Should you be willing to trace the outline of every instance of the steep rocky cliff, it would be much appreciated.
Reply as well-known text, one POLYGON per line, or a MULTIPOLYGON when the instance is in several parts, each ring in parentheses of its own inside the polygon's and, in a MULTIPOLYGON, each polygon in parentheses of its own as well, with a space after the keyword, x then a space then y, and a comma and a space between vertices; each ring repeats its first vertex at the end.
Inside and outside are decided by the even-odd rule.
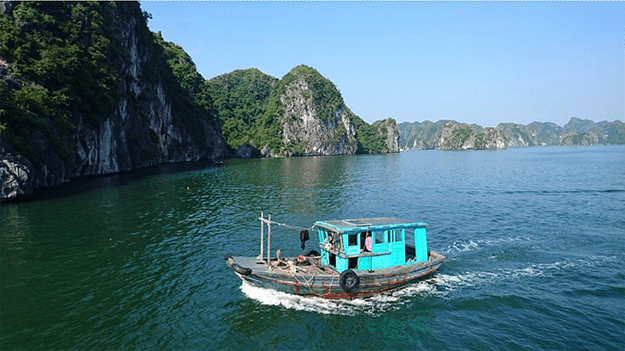
POLYGON ((468 125, 454 122, 448 122, 441 132, 441 135, 438 141, 438 150, 465 150, 478 149, 482 150, 503 149, 507 149, 507 140, 502 131, 492 128, 484 128, 481 132, 477 132, 468 125))
MULTIPOLYGON (((284 146, 282 152, 285 156, 298 155, 337 155, 354 154, 357 148, 355 128, 352 122, 353 114, 345 105, 337 87, 311 67, 301 65, 293 69, 278 82, 277 87, 274 91, 274 97, 279 98, 279 103, 274 102, 275 115, 275 120, 281 127, 281 140, 284 146)), ((268 147, 260 152, 265 155, 276 152, 268 147)))
POLYGON ((400 133, 399 128, 396 122, 393 118, 388 118, 384 120, 378 121, 373 123, 372 127, 376 129, 376 136, 384 141, 384 146, 379 152, 386 153, 396 153, 400 151, 399 145, 399 141, 400 133))
POLYGON ((413 122, 415 123, 404 122, 399 125, 400 135, 399 146, 403 149, 433 149, 437 148, 439 138, 443 129, 448 122, 453 122, 450 120, 440 120, 435 123, 428 120, 421 122, 413 122))
POLYGON ((145 17, 137 2, 91 3, 60 3, 0 2, 0 32, 7 34, 0 42, 0 165, 1 198, 8 198, 30 193, 37 189, 55 186, 77 177, 122 172, 163 163, 222 158, 225 150, 217 118, 211 110, 200 106, 193 95, 198 92, 183 83, 183 78, 173 72, 171 65, 191 59, 180 54, 182 49, 163 41, 148 30, 145 17))

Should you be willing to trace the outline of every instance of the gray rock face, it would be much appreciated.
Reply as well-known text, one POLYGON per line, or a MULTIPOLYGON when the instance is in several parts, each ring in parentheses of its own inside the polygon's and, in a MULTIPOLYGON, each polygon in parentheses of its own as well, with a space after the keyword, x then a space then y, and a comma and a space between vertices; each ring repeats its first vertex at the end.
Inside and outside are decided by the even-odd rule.
MULTIPOLYGON (((158 50, 147 27, 137 3, 117 3, 109 17, 114 19, 114 34, 126 54, 115 61, 119 77, 115 86, 110 87, 114 92, 116 105, 111 114, 95 123, 87 123, 84 116, 74 115, 72 119, 75 129, 70 141, 74 149, 72 156, 60 158, 55 152, 49 139, 40 133, 34 133, 27 142, 37 153, 40 164, 34 164, 16 154, 7 142, 0 140, 0 162, 1 198, 10 198, 31 193, 38 189, 57 186, 76 177, 116 173, 165 163, 211 159, 219 159, 225 155, 225 148, 218 123, 206 111, 206 117, 197 119, 192 125, 185 124, 183 115, 172 108, 172 98, 165 93, 163 77, 150 81, 143 78, 150 69, 149 63, 158 50)), ((3 80, 9 80, 4 69, 3 80)), ((3 5, 6 12, 11 6, 3 5)))
POLYGON ((415 123, 404 122, 399 125, 400 135, 400 139, 399 144, 401 149, 436 149, 438 146, 438 141, 441 131, 450 120, 444 120, 433 122, 427 120, 423 122, 413 122, 415 123))
POLYGON ((236 156, 240 158, 253 158, 258 157, 260 156, 260 152, 254 147, 248 144, 244 144, 244 145, 239 146, 236 151, 236 156))
MULTIPOLYGON (((343 105, 334 106, 332 115, 328 118, 320 118, 309 84, 305 78, 300 76, 285 87, 285 94, 279 96, 285 113, 279 122, 283 125, 282 131, 283 141, 286 147, 285 156, 290 156, 294 154, 307 155, 343 155, 354 154, 357 148, 356 133, 352 122, 350 118, 351 112, 343 105)), ((267 150, 261 150, 261 154, 266 155, 267 150)))
POLYGON ((385 140, 386 148, 383 152, 390 153, 399 153, 400 149, 399 145, 400 131, 394 119, 390 118, 374 123, 377 128, 378 136, 379 137, 385 140))
POLYGON ((4 148, 0 146, 0 187, 1 191, 0 194, 1 198, 13 198, 23 194, 30 189, 27 188, 29 182, 29 167, 16 158, 11 154, 6 152, 4 148))

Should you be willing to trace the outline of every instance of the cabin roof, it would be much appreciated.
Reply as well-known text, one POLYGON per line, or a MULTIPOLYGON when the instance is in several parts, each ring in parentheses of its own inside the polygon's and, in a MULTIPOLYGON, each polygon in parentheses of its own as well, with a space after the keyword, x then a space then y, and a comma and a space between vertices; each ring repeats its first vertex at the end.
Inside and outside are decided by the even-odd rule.
POLYGON ((428 224, 421 222, 416 222, 408 220, 390 217, 385 217, 383 218, 369 218, 355 219, 335 220, 319 221, 315 222, 315 226, 327 229, 341 233, 344 232, 391 229, 396 228, 419 227, 424 227, 428 224))

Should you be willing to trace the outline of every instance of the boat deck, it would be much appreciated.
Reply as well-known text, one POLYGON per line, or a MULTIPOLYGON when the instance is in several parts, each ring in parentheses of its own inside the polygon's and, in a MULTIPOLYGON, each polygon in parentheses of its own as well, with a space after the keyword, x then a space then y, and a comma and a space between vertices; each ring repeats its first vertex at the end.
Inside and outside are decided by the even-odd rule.
MULTIPOLYGON (((256 257, 252 257, 234 256, 233 259, 236 263, 243 267, 251 269, 254 273, 266 274, 295 273, 303 275, 319 275, 338 276, 341 274, 331 267, 320 265, 318 258, 308 258, 310 264, 305 264, 299 263, 293 266, 288 263, 289 260, 295 260, 295 258, 288 258, 282 259, 272 258, 270 267, 267 263, 266 259, 260 259, 256 257)), ((418 268, 435 262, 445 260, 444 256, 432 251, 427 262, 419 262, 407 265, 388 268, 377 270, 355 270, 359 276, 370 276, 379 275, 381 271, 388 275, 399 274, 403 272, 413 271, 418 268)))
POLYGON ((308 260, 313 261, 309 264, 299 264, 292 266, 287 263, 287 260, 295 260, 292 258, 278 260, 277 258, 272 258, 271 263, 271 268, 267 263, 267 259, 259 259, 255 257, 249 257, 235 256, 233 258, 236 263, 243 267, 251 269, 259 273, 279 272, 281 271, 288 272, 294 267, 296 273, 310 275, 322 274, 339 276, 338 272, 331 268, 326 266, 322 266, 318 264, 318 259, 308 258, 308 260))

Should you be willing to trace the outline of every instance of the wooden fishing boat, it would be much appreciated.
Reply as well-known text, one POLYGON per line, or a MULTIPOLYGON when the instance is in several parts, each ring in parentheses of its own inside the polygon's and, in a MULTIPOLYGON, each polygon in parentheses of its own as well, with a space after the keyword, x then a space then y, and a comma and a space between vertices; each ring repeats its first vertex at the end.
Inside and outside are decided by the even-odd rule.
MULTIPOLYGON (((401 287, 414 282, 421 277, 432 273, 439 269, 445 259, 444 255, 428 250, 426 235, 427 224, 393 218, 374 218, 320 221, 315 222, 309 230, 316 230, 319 241, 319 251, 313 249, 304 255, 288 258, 281 257, 278 249, 275 259, 270 256, 271 244, 271 224, 287 225, 271 221, 271 215, 266 220, 261 212, 261 222, 260 253, 258 257, 225 256, 226 263, 243 281, 253 286, 267 288, 294 294, 317 296, 328 298, 349 298, 369 296, 401 287), (263 255, 264 226, 268 226, 267 241, 267 257, 263 255)), ((306 229, 299 233, 303 248, 309 234, 306 229)))

